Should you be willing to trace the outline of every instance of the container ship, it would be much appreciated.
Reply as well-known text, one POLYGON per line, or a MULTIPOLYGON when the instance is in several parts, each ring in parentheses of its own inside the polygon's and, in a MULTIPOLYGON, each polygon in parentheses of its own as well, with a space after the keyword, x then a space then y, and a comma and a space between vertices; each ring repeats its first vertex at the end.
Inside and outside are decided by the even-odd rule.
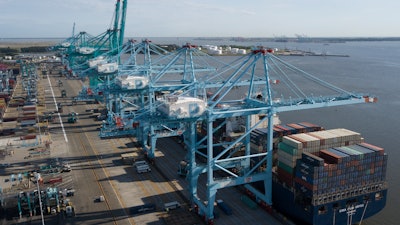
MULTIPOLYGON (((345 225, 357 224, 381 211, 385 207, 387 193, 386 170, 388 157, 383 148, 365 142, 359 133, 342 128, 338 129, 325 130, 321 127, 310 123, 303 122, 294 124, 278 125, 274 126, 274 160, 272 198, 274 208, 297 224, 326 225, 345 225)), ((260 151, 265 146, 266 136, 265 129, 255 129, 251 135, 251 145, 252 151, 260 151)), ((254 183, 254 187, 264 192, 262 183, 254 183)))

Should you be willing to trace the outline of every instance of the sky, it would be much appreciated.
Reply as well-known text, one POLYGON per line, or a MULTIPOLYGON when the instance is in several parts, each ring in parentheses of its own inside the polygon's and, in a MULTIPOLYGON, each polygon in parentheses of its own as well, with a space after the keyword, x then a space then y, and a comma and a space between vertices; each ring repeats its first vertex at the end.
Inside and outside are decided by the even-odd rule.
MULTIPOLYGON (((310 37, 400 37, 400 0, 394 0, 290 0, 157 0, 128 0, 127 14, 125 24, 125 37, 284 37, 294 37, 298 35, 310 37)), ((96 36, 111 28, 114 15, 116 0, 0 0, 0 38, 57 38, 70 37, 75 23, 75 33, 83 31, 96 36)))

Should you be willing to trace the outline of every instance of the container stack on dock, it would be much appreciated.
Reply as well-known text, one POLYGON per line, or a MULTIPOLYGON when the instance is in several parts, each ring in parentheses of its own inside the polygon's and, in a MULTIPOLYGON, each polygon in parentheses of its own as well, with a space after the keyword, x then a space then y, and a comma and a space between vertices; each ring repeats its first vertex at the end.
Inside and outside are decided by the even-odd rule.
POLYGON ((20 106, 19 118, 21 127, 23 127, 34 126, 36 123, 36 117, 37 119, 36 110, 36 104, 28 104, 30 105, 25 105, 21 107, 20 106))
POLYGON ((7 105, 6 99, 4 98, 0 98, 0 117, 3 118, 3 115, 6 109, 7 105))
POLYGON ((37 100, 36 98, 40 96, 43 104, 44 104, 44 90, 38 92, 37 87, 37 75, 33 67, 29 71, 27 74, 28 69, 22 69, 19 71, 26 71, 22 75, 16 74, 13 78, 8 80, 9 86, 8 95, 2 96, 0 98, 0 106, 1 114, 1 127, 0 135, 8 135, 17 133, 21 133, 22 136, 27 131, 30 133, 35 131, 34 127, 36 125, 38 116, 37 112, 37 100), (25 128, 29 126, 29 130, 25 128))

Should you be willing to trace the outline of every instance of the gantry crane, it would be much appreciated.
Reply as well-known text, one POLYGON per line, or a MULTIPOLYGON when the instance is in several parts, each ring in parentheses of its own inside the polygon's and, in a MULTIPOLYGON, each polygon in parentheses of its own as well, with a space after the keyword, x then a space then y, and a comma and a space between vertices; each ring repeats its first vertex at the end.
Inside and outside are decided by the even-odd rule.
POLYGON ((88 61, 89 68, 84 71, 89 81, 89 86, 84 86, 78 95, 73 99, 73 103, 80 101, 96 101, 105 103, 108 110, 108 117, 102 128, 101 137, 117 136, 129 134, 133 130, 125 129, 133 124, 128 122, 132 116, 132 111, 142 106, 145 98, 142 88, 147 85, 148 75, 152 70, 151 63, 151 57, 159 56, 160 57, 168 53, 167 51, 160 47, 151 43, 149 40, 143 40, 140 44, 133 40, 129 40, 116 55, 110 54, 109 52, 88 61), (118 122, 124 120, 124 125, 118 122))
POLYGON ((143 126, 138 127, 136 117, 149 111, 155 111, 154 105, 155 99, 166 93, 173 92, 184 89, 192 84, 196 80, 195 73, 214 71, 215 69, 206 64, 201 66, 194 63, 193 58, 200 57, 198 58, 210 57, 193 46, 186 45, 174 52, 166 55, 166 51, 156 46, 150 45, 149 40, 142 41, 144 47, 134 51, 134 54, 129 64, 122 63, 117 77, 112 92, 113 99, 108 102, 108 109, 119 109, 109 113, 108 121, 103 126, 100 133, 100 137, 112 137, 130 134, 138 137, 145 149, 152 148, 148 152, 151 158, 153 158, 156 137, 155 133, 163 133, 163 137, 170 136, 175 136, 178 131, 179 123, 173 125, 169 124, 167 129, 163 126, 152 127, 143 126), (143 59, 140 60, 141 64, 135 64, 139 61, 134 57, 144 49, 149 49, 145 46, 150 46, 157 47, 158 54, 154 54, 153 51, 146 50, 143 59), (148 145, 148 135, 154 135, 151 140, 152 144, 148 145), (125 105, 129 108, 136 107, 136 110, 127 110, 125 105), (168 129, 173 131, 167 134, 168 129))
MULTIPOLYGON (((207 176, 207 187, 206 200, 210 203, 214 203, 217 189, 260 181, 264 181, 265 193, 260 193, 249 185, 245 185, 257 196, 258 201, 262 201, 268 205, 272 205, 272 160, 273 138, 273 116, 280 112, 359 103, 370 101, 365 96, 348 92, 323 81, 312 75, 296 68, 269 53, 268 49, 260 48, 254 50, 236 69, 231 76, 227 77, 225 84, 218 88, 208 100, 208 107, 202 118, 207 124, 206 140, 207 146, 205 166, 196 166, 195 155, 201 149, 202 141, 197 141, 195 135, 190 135, 190 140, 196 140, 189 142, 189 176, 192 201, 199 207, 199 212, 203 211, 207 218, 213 218, 213 204, 206 205, 198 198, 196 186, 199 174, 205 172, 207 176), (245 118, 245 128, 243 133, 231 142, 225 141, 214 143, 213 138, 214 129, 213 122, 222 118, 226 119, 238 116, 245 118), (263 120, 268 120, 266 153, 250 154, 250 134, 263 120), (236 92, 233 84, 243 80, 250 79, 250 85, 245 88, 246 94, 244 99, 227 99, 228 95, 236 92), (266 115, 252 126, 250 120, 252 115, 266 115), (273 80, 271 76, 280 80, 282 85, 278 85, 273 89, 270 81, 273 80), (244 154, 237 156, 233 156, 238 150, 237 145, 243 146, 244 154), (263 85, 254 83, 256 76, 264 81, 263 85), (214 154, 216 146, 223 146, 223 150, 214 154), (255 165, 251 165, 250 161, 255 157, 259 159, 255 165), (232 172, 231 168, 241 168, 239 172, 232 172), (266 170, 260 169, 261 165, 266 163, 266 170), (215 170, 222 171, 223 176, 217 174, 215 170), (218 180, 216 177, 224 178, 218 180), (287 86, 285 88, 279 86, 287 86)), ((192 126, 189 134, 194 133, 196 127, 192 126)))
POLYGON ((116 3, 113 21, 113 27, 96 36, 89 35, 85 32, 81 32, 75 36, 66 40, 60 44, 64 50, 62 53, 65 57, 64 61, 67 67, 69 73, 80 73, 80 71, 87 69, 87 61, 100 55, 107 51, 111 54, 117 54, 120 50, 123 44, 124 38, 127 4, 127 0, 122 0, 122 6, 121 4, 121 0, 117 0, 116 3))
MULTIPOLYGON (((219 87, 225 84, 231 84, 238 88, 242 86, 248 86, 251 80, 243 80, 233 83, 225 79, 226 73, 234 66, 238 64, 238 62, 227 64, 216 59, 199 50, 196 45, 187 44, 174 53, 153 62, 152 71, 148 85, 145 90, 148 101, 142 103, 140 109, 135 113, 134 126, 129 126, 134 135, 136 131, 136 136, 141 143, 147 156, 152 160, 154 157, 154 153, 157 139, 165 137, 178 136, 182 135, 186 129, 187 119, 180 120, 158 117, 156 115, 157 121, 148 121, 149 113, 158 114, 157 108, 162 105, 165 105, 163 101, 158 101, 164 94, 192 92, 190 96, 198 97, 196 93, 200 93, 204 100, 210 92, 206 91, 219 87), (193 87, 202 89, 200 92, 193 87), (167 58, 167 62, 163 61, 167 58), (160 67, 159 65, 165 65, 160 67)), ((263 80, 255 76, 253 83, 259 84, 263 80)), ((178 97, 174 96, 165 101, 169 101, 178 97)))
MULTIPOLYGON (((186 86, 182 86, 161 99, 156 99, 136 114, 137 127, 141 128, 142 142, 146 143, 145 136, 149 135, 151 142, 148 151, 150 158, 155 144, 155 137, 163 137, 183 134, 187 148, 187 177, 189 184, 190 200, 197 212, 211 222, 214 217, 213 213, 216 194, 219 189, 240 185, 244 185, 256 195, 257 201, 265 204, 272 205, 272 160, 273 138, 273 119, 275 114, 286 111, 300 110, 360 103, 373 101, 376 99, 363 95, 349 92, 330 84, 283 61, 262 47, 258 47, 247 56, 240 58, 225 69, 221 69, 214 74, 194 80, 186 86), (250 133, 264 121, 268 121, 267 151, 259 153, 250 153, 250 133), (220 133, 225 133, 226 138, 219 139, 214 135, 226 124, 237 119, 241 118, 243 130, 235 135, 230 134, 227 129, 220 133), (206 192, 203 197, 198 191, 200 174, 205 174, 206 178, 205 188, 206 192), (257 181, 264 181, 265 193, 262 193, 247 185, 257 181), (204 124, 204 135, 198 128, 199 122, 204 124), (278 78, 280 84, 272 88, 273 81, 278 78), (252 122, 252 116, 258 116, 258 122, 252 122), (223 78, 224 82, 217 84, 216 79, 223 78), (257 159, 255 164, 251 163, 253 159, 257 159), (219 120, 224 120, 219 124, 215 124, 219 120)), ((152 81, 158 82, 157 75, 152 81)))

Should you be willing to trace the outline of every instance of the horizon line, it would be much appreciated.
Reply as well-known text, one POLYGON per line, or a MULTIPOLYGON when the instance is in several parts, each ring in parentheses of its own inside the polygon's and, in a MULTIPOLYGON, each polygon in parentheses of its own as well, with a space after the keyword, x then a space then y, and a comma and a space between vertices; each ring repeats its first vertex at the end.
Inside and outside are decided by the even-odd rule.
MULTIPOLYGON (((400 36, 321 36, 317 37, 305 36, 277 36, 271 37, 265 36, 255 37, 233 36, 128 36, 124 38, 134 38, 138 37, 142 38, 144 37, 159 38, 212 38, 216 39, 223 38, 227 38, 248 39, 255 39, 259 38, 272 39, 303 39, 301 38, 308 39, 319 39, 328 38, 345 39, 364 38, 385 39, 393 39, 400 38, 400 36)), ((0 37, 0 41, 2 39, 60 39, 71 38, 69 37, 0 37)))

